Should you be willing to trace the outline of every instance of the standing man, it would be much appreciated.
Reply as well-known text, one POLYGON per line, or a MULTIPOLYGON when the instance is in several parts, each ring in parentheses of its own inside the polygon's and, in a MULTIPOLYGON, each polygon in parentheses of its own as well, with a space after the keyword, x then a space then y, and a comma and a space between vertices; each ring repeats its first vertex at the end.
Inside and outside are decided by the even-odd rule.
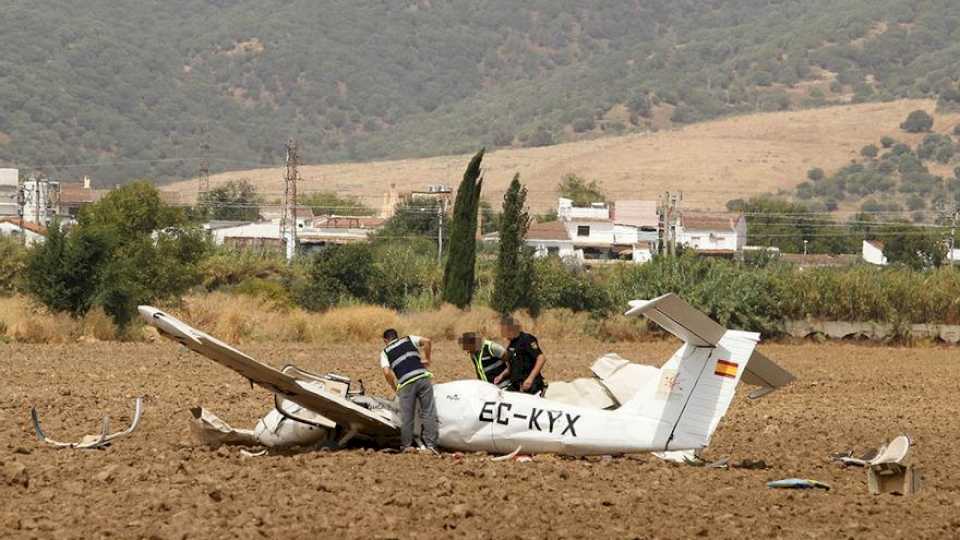
POLYGON ((401 451, 413 451, 413 436, 416 410, 419 406, 422 429, 422 441, 428 450, 435 453, 438 437, 438 420, 431 381, 432 375, 427 369, 431 362, 432 343, 430 339, 417 336, 407 336, 399 339, 396 329, 386 329, 382 335, 385 345, 380 357, 380 363, 389 386, 395 389, 399 399, 401 422, 401 451))
POLYGON ((511 383, 510 390, 524 393, 537 394, 545 390, 546 385, 542 376, 542 371, 546 359, 535 336, 521 331, 519 323, 510 316, 503 316, 500 321, 500 331, 503 338, 510 340, 507 349, 508 372, 511 383))
POLYGON ((462 348, 469 356, 477 377, 481 381, 492 383, 503 389, 509 389, 510 381, 505 360, 506 350, 500 345, 492 341, 484 339, 472 331, 463 334, 458 340, 462 348))

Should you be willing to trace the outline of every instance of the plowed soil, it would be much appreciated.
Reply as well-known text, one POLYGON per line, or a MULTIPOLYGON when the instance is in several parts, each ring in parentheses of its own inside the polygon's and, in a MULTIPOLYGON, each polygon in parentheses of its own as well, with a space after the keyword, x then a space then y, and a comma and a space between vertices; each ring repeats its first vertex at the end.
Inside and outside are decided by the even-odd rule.
MULTIPOLYGON (((247 427, 271 407, 271 397, 226 369, 171 343, 101 344, 58 346, 0 345, 0 538, 394 538, 398 537, 573 538, 960 537, 960 473, 958 399, 960 392, 960 353, 946 348, 885 348, 851 344, 767 345, 762 350, 800 378, 793 385, 758 401, 747 401, 742 390, 706 453, 707 458, 763 459, 768 470, 710 469, 668 464, 648 455, 612 458, 570 459, 539 455, 531 462, 492 462, 482 455, 398 455, 362 449, 249 458, 233 448, 207 449, 191 439, 188 408, 201 403, 235 425, 247 427), (872 448, 902 432, 915 438, 911 461, 923 469, 924 487, 916 497, 869 496, 864 470, 839 468, 827 457, 835 451, 872 448), (70 441, 97 430, 100 416, 110 414, 115 430, 131 420, 133 398, 145 395, 145 415, 139 431, 102 451, 55 450, 37 443, 29 422, 29 406, 37 404, 48 436, 70 441), (831 484, 829 492, 769 490, 766 481, 789 477, 813 478, 831 484)), ((368 392, 386 393, 376 363, 377 343, 335 349, 277 344, 245 347, 251 355, 276 366, 291 362, 316 371, 338 371, 366 381, 368 392)), ((633 359, 659 363, 676 347, 670 342, 637 345, 545 344, 549 379, 583 377, 595 356, 611 350, 633 359)), ((468 377, 470 368, 452 343, 441 343, 434 356, 439 381, 468 377)))

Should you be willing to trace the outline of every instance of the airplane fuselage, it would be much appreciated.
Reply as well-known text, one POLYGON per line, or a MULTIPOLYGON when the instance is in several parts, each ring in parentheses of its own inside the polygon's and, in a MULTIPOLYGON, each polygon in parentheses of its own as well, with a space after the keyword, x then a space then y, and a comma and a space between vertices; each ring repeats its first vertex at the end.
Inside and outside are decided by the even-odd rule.
POLYGON ((468 380, 434 385, 434 391, 440 426, 440 446, 451 450, 508 453, 520 447, 522 453, 554 453, 570 455, 593 455, 631 453, 663 450, 670 435, 671 426, 656 420, 622 412, 583 408, 552 401, 528 394, 503 391, 494 385, 480 381, 468 380))

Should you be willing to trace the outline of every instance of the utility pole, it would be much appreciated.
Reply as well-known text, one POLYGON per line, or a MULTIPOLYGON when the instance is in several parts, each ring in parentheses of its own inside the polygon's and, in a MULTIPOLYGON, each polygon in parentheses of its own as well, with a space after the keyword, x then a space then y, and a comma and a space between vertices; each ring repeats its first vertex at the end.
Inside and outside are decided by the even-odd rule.
POLYGON ((296 254, 297 244, 297 182, 300 178, 298 169, 299 163, 298 148, 296 142, 291 138, 286 145, 286 166, 284 178, 284 187, 283 210, 280 225, 280 236, 285 245, 286 256, 288 263, 292 262, 296 254))
POLYGON ((17 199, 19 222, 20 229, 21 245, 26 245, 26 236, 24 228, 24 218, 26 199, 25 188, 26 190, 26 180, 18 184, 17 199))
POLYGON ((948 260, 952 266, 955 262, 954 258, 955 240, 956 230, 958 218, 960 218, 960 208, 955 208, 952 216, 950 237, 949 244, 950 251, 948 256, 948 260))
POLYGON ((35 218, 34 223, 41 225, 41 212, 40 208, 42 199, 41 194, 41 179, 38 175, 34 180, 34 210, 35 218))
POLYGON ((197 201, 199 207, 204 202, 204 196, 209 190, 209 146, 206 131, 204 131, 201 146, 201 159, 198 172, 197 201))
POLYGON ((666 191, 660 198, 659 211, 661 223, 661 230, 660 235, 663 253, 672 256, 676 256, 677 232, 677 223, 679 216, 679 208, 682 197, 682 192, 675 192, 666 191))
POLYGON ((438 254, 437 261, 439 265, 442 260, 443 238, 443 231, 445 208, 445 199, 441 197, 438 207, 438 254))

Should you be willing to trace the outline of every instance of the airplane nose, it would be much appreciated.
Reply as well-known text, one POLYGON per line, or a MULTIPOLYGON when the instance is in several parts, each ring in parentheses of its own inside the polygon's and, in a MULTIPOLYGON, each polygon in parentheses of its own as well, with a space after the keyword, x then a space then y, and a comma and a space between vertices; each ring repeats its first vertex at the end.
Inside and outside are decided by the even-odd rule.
POLYGON ((152 318, 154 314, 159 311, 151 306, 146 305, 138 306, 138 311, 141 318, 146 321, 149 322, 152 318))

